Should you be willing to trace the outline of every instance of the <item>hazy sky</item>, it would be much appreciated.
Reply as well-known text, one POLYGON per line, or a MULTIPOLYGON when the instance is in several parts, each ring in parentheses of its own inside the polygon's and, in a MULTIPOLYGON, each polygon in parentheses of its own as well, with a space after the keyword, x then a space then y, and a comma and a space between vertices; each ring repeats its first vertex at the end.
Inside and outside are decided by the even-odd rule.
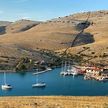
POLYGON ((46 20, 54 18, 61 16, 64 16, 79 12, 86 11, 103 10, 108 10, 108 0, 0 0, 0 20, 4 20, 13 21, 20 19, 24 19, 39 20, 46 20))

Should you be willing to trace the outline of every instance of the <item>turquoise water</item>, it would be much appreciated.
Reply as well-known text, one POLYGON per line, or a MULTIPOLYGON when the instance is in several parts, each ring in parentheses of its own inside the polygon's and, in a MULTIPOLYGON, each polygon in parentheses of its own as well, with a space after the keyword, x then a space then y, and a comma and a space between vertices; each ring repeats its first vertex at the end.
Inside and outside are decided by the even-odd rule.
MULTIPOLYGON (((8 91, 2 91, 0 88, 0 96, 27 96, 50 95, 62 95, 69 96, 67 95, 76 96, 103 96, 108 95, 108 82, 104 83, 92 80, 83 80, 83 76, 74 77, 70 76, 63 77, 59 75, 61 70, 62 69, 58 68, 46 73, 44 73, 39 75, 39 81, 44 81, 46 83, 46 87, 44 88, 32 88, 32 84, 35 83, 36 79, 36 76, 31 73, 33 72, 28 72, 25 74, 12 73, 8 73, 6 74, 7 78, 7 82, 13 86, 13 89, 8 91)), ((3 73, 0 73, 0 85, 3 84, 3 73)))

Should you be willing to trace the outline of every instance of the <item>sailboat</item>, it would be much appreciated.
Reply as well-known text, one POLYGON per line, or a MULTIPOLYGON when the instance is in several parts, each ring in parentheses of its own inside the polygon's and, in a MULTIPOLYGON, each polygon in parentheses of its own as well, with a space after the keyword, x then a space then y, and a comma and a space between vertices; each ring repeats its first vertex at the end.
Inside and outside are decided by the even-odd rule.
POLYGON ((71 75, 71 69, 70 60, 68 63, 68 68, 67 69, 68 75, 71 75))
POLYGON ((1 85, 1 89, 3 90, 7 90, 12 89, 12 86, 8 84, 7 85, 6 78, 6 73, 4 71, 4 83, 5 84, 1 85))
POLYGON ((78 69, 77 71, 76 67, 73 66, 71 70, 71 75, 75 76, 78 75, 78 69))
POLYGON ((66 76, 67 74, 67 69, 66 71, 67 65, 65 61, 65 66, 63 66, 63 61, 62 63, 62 69, 60 73, 60 75, 66 76))
POLYGON ((36 83, 31 85, 33 86, 31 87, 45 87, 46 85, 46 83, 44 82, 39 82, 38 79, 38 74, 35 76, 37 76, 36 81, 36 83))

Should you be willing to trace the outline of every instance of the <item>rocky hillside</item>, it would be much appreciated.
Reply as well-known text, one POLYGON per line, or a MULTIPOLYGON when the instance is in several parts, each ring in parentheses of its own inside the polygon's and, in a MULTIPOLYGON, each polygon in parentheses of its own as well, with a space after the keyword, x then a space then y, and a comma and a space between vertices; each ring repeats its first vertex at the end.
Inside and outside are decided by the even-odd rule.
POLYGON ((89 19, 88 16, 88 12, 71 15, 54 19, 44 22, 40 23, 39 21, 38 23, 33 21, 34 22, 27 20, 22 20, 15 22, 12 23, 5 27, 5 33, 0 33, 2 34, 0 37, 0 56, 15 56, 19 57, 23 55, 32 55, 32 51, 36 51, 38 49, 47 49, 55 51, 61 51, 66 48, 70 46, 74 41, 74 45, 73 43, 72 48, 69 49, 69 52, 76 54, 80 54, 88 56, 92 56, 92 57, 88 59, 95 60, 99 60, 99 57, 105 55, 107 58, 108 44, 108 35, 107 37, 108 32, 107 27, 108 29, 108 11, 99 11, 95 12, 90 12, 89 19), (88 17, 88 21, 86 21, 87 19, 88 17), (87 51, 86 49, 87 47, 87 51))

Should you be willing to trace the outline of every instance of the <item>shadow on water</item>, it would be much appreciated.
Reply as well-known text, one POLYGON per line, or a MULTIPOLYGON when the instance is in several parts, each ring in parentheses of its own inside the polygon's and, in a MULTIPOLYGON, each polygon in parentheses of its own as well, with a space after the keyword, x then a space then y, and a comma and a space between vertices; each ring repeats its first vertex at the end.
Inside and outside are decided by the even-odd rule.
POLYGON ((44 87, 32 87, 32 89, 42 89, 42 90, 46 88, 44 87))
POLYGON ((25 71, 17 71, 16 73, 23 77, 28 73, 25 71))
POLYGON ((1 90, 1 95, 0 96, 9 96, 9 93, 12 92, 12 89, 9 89, 5 90, 1 90))

